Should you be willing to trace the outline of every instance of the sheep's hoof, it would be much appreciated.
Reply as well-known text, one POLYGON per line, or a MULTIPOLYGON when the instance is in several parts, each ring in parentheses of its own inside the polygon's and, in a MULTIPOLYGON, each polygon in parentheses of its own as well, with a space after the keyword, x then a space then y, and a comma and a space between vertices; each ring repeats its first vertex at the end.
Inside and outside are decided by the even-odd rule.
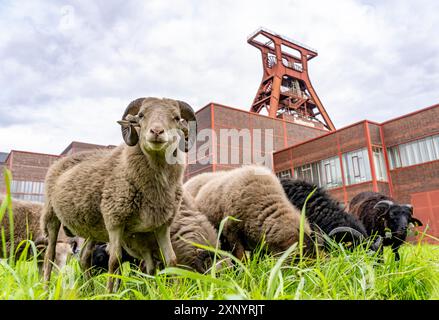
POLYGON ((109 279, 107 283, 107 289, 108 293, 113 293, 118 290, 120 283, 120 279, 109 279))
POLYGON ((114 281, 110 280, 107 283, 107 292, 109 293, 113 293, 114 281))

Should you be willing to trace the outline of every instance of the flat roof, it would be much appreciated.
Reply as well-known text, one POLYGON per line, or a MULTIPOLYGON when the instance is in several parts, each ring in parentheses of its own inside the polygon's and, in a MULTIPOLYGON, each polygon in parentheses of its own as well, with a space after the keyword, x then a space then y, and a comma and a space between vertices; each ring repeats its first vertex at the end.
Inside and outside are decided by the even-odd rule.
POLYGON ((46 156, 54 157, 58 158, 61 156, 57 155, 44 153, 34 152, 18 150, 10 150, 12 151, 8 154, 6 160, 5 158, 5 162, 7 162, 10 156, 14 154, 15 153, 19 153, 32 154, 46 156))
POLYGON ((19 150, 11 150, 11 152, 7 155, 9 156, 13 153, 17 153, 34 154, 48 156, 55 157, 59 157, 59 155, 43 153, 39 152, 35 152, 19 150))
POLYGON ((406 114, 380 123, 368 120, 367 119, 359 121, 341 128, 334 131, 327 132, 327 133, 320 136, 315 137, 305 141, 300 142, 296 144, 280 149, 273 152, 273 154, 276 154, 283 151, 308 143, 341 131, 362 123, 369 123, 381 126, 391 122, 406 118, 414 115, 420 113, 439 107, 439 104, 434 104, 436 105, 429 106, 406 114))
POLYGON ((294 124, 294 125, 308 128, 325 132, 332 132, 328 130, 321 128, 309 126, 297 123, 287 119, 274 118, 269 116, 260 114, 255 112, 248 111, 241 109, 236 108, 221 104, 214 102, 210 102, 195 112, 196 114, 212 106, 217 106, 223 108, 225 108, 244 113, 251 115, 262 117, 268 119, 275 120, 288 123, 290 124, 294 124))
POLYGON ((64 155, 65 154, 71 149, 74 147, 84 147, 101 148, 106 148, 117 147, 113 145, 101 145, 89 143, 74 141, 72 141, 61 153, 60 155, 64 155))
POLYGON ((247 38, 247 40, 248 40, 256 35, 257 33, 262 32, 262 31, 278 37, 280 38, 296 45, 304 48, 315 53, 317 53, 319 52, 315 49, 301 42, 288 37, 280 34, 276 32, 272 31, 267 28, 263 27, 259 27, 259 28, 250 34, 247 38))
POLYGON ((436 104, 429 106, 403 115, 401 116, 396 117, 381 123, 381 124, 385 124, 405 118, 416 114, 421 113, 428 110, 433 109, 437 107, 439 107, 439 104, 436 104))

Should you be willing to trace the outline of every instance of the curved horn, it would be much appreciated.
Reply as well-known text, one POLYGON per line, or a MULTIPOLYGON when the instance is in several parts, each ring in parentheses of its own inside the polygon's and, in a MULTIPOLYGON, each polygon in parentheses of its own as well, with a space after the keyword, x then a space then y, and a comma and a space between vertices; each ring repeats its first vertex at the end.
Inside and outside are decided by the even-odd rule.
POLYGON ((73 239, 69 239, 69 241, 68 241, 70 245, 72 253, 75 254, 76 254, 80 251, 79 249, 79 245, 75 238, 71 238, 73 239))
POLYGON ((120 120, 122 135, 124 140, 127 145, 132 146, 136 145, 139 139, 137 132, 133 125, 134 124, 127 123, 123 121, 124 120, 126 120, 127 115, 131 115, 133 116, 137 115, 143 102, 146 98, 139 98, 137 99, 132 101, 127 107, 122 117, 122 122, 120 120))
POLYGON ((374 205, 373 209, 375 209, 379 207, 384 204, 385 205, 387 205, 389 207, 393 205, 395 203, 389 200, 382 200, 378 202, 374 205))
POLYGON ((181 116, 182 118, 186 120, 189 126, 188 131, 188 133, 185 133, 185 152, 188 152, 190 145, 191 147, 196 139, 197 129, 197 125, 195 113, 192 107, 187 103, 183 101, 177 100, 178 103, 180 108, 181 116))
POLYGON ((365 238, 363 234, 359 232, 359 231, 349 227, 338 227, 331 230, 328 235, 331 237, 339 233, 343 233, 349 232, 353 236, 360 241, 364 241, 365 238))
POLYGON ((377 235, 376 239, 372 244, 370 247, 371 250, 375 252, 379 250, 379 249, 382 244, 383 238, 379 235, 377 235))

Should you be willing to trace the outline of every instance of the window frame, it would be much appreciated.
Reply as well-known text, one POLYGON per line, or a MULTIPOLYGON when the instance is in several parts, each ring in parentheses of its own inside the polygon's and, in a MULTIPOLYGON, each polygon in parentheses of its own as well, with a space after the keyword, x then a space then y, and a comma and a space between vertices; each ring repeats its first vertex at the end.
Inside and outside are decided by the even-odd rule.
POLYGON ((388 147, 386 151, 390 160, 390 169, 392 170, 411 166, 439 160, 439 134, 435 134, 433 135, 427 136, 420 139, 413 140, 408 142, 388 147), (394 156, 397 152, 399 159, 394 156))

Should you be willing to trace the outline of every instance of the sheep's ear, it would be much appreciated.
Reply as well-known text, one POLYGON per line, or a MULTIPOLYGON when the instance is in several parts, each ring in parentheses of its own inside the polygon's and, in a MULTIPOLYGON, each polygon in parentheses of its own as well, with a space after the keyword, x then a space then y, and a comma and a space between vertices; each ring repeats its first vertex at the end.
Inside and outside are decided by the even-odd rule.
POLYGON ((180 108, 181 117, 186 120, 188 126, 187 130, 183 130, 185 135, 185 152, 189 152, 188 151, 195 141, 196 140, 197 128, 197 123, 195 113, 192 107, 187 103, 186 102, 177 100, 177 102, 180 108))
POLYGON ((139 98, 134 100, 128 105, 123 114, 122 119, 117 122, 121 125, 122 136, 124 140, 127 145, 132 146, 137 145, 139 138, 136 129, 135 130, 136 123, 134 120, 135 116, 138 114, 141 107, 146 98, 139 98))
POLYGON ((410 222, 414 223, 416 227, 417 226, 423 226, 423 223, 419 220, 413 217, 411 217, 410 222))
POLYGON ((118 121, 117 121, 121 126, 122 135, 124 140, 127 145, 132 146, 136 145, 137 144, 139 139, 138 134, 133 123, 127 120, 120 120, 118 121))

